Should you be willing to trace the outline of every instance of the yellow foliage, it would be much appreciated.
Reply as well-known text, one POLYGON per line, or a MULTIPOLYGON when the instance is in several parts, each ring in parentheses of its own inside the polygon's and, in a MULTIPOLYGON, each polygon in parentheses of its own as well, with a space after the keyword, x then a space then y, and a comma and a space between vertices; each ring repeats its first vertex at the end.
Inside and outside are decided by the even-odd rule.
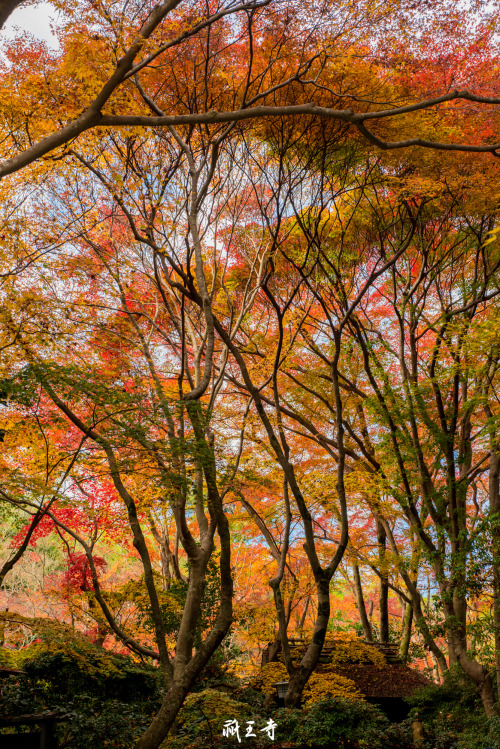
POLYGON ((258 673, 251 682, 249 685, 265 694, 275 694, 275 683, 281 681, 287 681, 289 678, 285 665, 279 662, 272 662, 262 666, 258 673))
POLYGON ((334 637, 325 639, 325 647, 333 647, 330 663, 333 665, 356 664, 371 664, 381 666, 386 664, 385 656, 373 646, 368 644, 357 638, 341 637, 343 638, 334 637))
MULTIPOLYGON (((323 672, 316 672, 312 674, 304 689, 303 696, 304 705, 308 706, 327 697, 338 697, 362 700, 364 696, 357 690, 355 682, 330 670, 323 672)), ((288 681, 289 677, 286 667, 281 662, 273 662, 264 665, 251 682, 251 686, 265 694, 275 694, 275 682, 288 681)))
POLYGON ((354 682, 350 679, 335 673, 333 670, 326 672, 316 672, 312 674, 303 691, 303 704, 307 707, 328 697, 336 698, 337 697, 358 700, 364 700, 363 696, 358 690, 354 682))
MULTIPOLYGON (((350 664, 370 664, 381 666, 386 664, 385 656, 373 646, 366 643, 362 640, 355 636, 343 635, 326 635, 323 654, 328 648, 329 664, 336 666, 350 664)), ((292 659, 296 662, 302 657, 305 647, 300 645, 291 648, 292 659)))
MULTIPOLYGON (((354 681, 336 672, 335 667, 350 664, 369 664, 381 667, 386 664, 385 656, 374 647, 354 636, 344 635, 327 636, 325 640, 325 647, 329 652, 329 663, 319 665, 316 671, 312 674, 303 691, 303 703, 306 707, 327 697, 360 700, 364 699, 362 693, 358 690, 354 681)), ((275 694, 275 683, 281 681, 288 681, 289 677, 285 666, 282 662, 278 661, 263 665, 251 683, 251 686, 265 694, 275 694)), ((296 645, 290 649, 294 664, 298 663, 304 651, 305 645, 296 645)))

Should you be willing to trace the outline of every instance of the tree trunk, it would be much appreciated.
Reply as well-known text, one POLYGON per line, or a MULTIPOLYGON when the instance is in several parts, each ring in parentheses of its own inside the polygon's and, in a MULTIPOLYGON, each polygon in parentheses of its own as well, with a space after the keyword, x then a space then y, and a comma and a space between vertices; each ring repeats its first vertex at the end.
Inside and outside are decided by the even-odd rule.
POLYGON ((431 656, 433 664, 433 669, 434 679, 437 684, 441 684, 442 680, 438 662, 434 654, 434 653, 431 652, 431 656))
POLYGON ((298 626, 298 630, 301 637, 302 637, 302 635, 308 610, 310 602, 310 597, 308 594, 302 615, 300 618, 298 626))
POLYGON ((281 640, 279 630, 276 635, 274 640, 267 649, 267 654, 266 658, 267 658, 266 662, 272 662, 280 651, 281 649, 281 640))
POLYGON ((353 573, 356 596, 356 603, 362 626, 365 639, 369 642, 373 642, 373 637, 371 625, 367 615, 364 599, 361 580, 358 565, 356 561, 353 561, 353 573))
POLYGON ((386 532, 382 523, 377 519, 378 562, 381 574, 379 596, 379 622, 380 632, 379 637, 381 642, 385 643, 389 641, 389 625, 388 602, 388 593, 389 589, 388 582, 386 558, 386 532))
MULTIPOLYGON (((134 749, 158 749, 168 734, 185 699, 193 684, 223 640, 232 623, 232 608, 233 586, 231 574, 231 555, 229 529, 219 498, 215 494, 213 510, 217 516, 217 524, 221 546, 219 567, 221 580, 220 595, 220 608, 212 629, 193 656, 188 660, 185 655, 190 653, 193 633, 189 631, 189 621, 196 623, 197 613, 193 608, 198 605, 199 589, 193 592, 191 605, 192 611, 187 610, 190 605, 189 591, 178 636, 176 657, 174 663, 174 678, 169 687, 158 712, 149 726, 136 744, 134 749)), ((197 583, 203 582, 206 563, 198 566, 195 573, 198 578, 197 583)), ((194 588, 199 588, 198 583, 194 588)))
POLYGON ((450 646, 462 669, 472 680, 476 684, 483 703, 483 705, 487 718, 495 715, 497 711, 496 699, 493 686, 493 681, 487 668, 470 657, 467 651, 467 643, 463 636, 460 618, 456 616, 454 606, 458 597, 457 592, 453 597, 453 606, 450 602, 445 600, 443 608, 447 622, 448 628, 450 646))
POLYGON ((402 632, 399 650, 399 655, 402 661, 406 663, 408 659, 409 647, 411 640, 411 636, 413 620, 413 609, 410 604, 406 604, 405 608, 405 612, 403 617, 402 632))
POLYGON ((495 441, 491 448, 489 480, 490 531, 492 540, 493 595, 493 612, 495 655, 495 661, 497 693, 500 697, 500 455, 499 446, 495 441))
POLYGON ((323 571, 320 578, 317 582, 318 608, 314 632, 306 652, 300 663, 295 669, 293 676, 291 676, 287 693, 285 697, 285 707, 296 707, 299 705, 303 689, 309 678, 318 660, 322 650, 330 615, 329 577, 323 571))

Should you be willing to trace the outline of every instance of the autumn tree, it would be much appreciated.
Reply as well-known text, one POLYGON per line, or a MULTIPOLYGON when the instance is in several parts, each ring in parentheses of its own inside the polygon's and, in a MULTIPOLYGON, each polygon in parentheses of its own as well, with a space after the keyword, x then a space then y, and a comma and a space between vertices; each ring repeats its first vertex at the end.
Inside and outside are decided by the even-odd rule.
MULTIPOLYGON (((138 747, 157 747, 165 737, 190 686, 226 634, 232 618, 230 535, 224 502, 236 475, 244 443, 243 424, 252 407, 284 479, 284 502, 291 496, 299 512, 317 597, 316 628, 303 662, 296 669, 286 654, 286 623, 279 591, 287 554, 284 540, 274 586, 285 655, 292 678, 287 702, 295 704, 320 654, 330 615, 330 583, 348 545, 348 475, 359 455, 381 475, 383 459, 373 458, 368 420, 353 403, 366 394, 346 377, 344 362, 361 350, 365 375, 377 398, 371 332, 361 312, 379 284, 392 282, 394 318, 407 313, 399 275, 421 222, 423 185, 406 179, 396 200, 388 203, 384 194, 395 189, 367 144, 384 151, 462 151, 497 154, 496 120, 487 106, 499 104, 494 80, 488 79, 483 92, 465 90, 479 78, 465 75, 459 91, 450 77, 439 91, 423 75, 411 86, 395 55, 385 54, 402 28, 415 68, 425 57, 411 4, 400 3, 383 11, 358 2, 326 3, 305 18, 300 5, 270 1, 211 6, 176 0, 152 6, 79 5, 68 11, 60 30, 61 51, 55 55, 28 45, 10 46, 2 77, 3 88, 16 94, 2 101, 2 177, 6 192, 19 169, 40 191, 40 201, 29 206, 32 226, 42 217, 50 259, 15 268, 4 322, 6 349, 25 360, 49 407, 62 416, 74 436, 89 445, 85 459, 110 477, 128 515, 131 534, 142 564, 155 627, 155 650, 122 632, 100 591, 92 550, 76 530, 58 520, 60 529, 78 541, 88 557, 94 593, 111 629, 136 652, 159 660, 168 693, 162 707, 138 747), (335 463, 339 537, 326 553, 318 548, 315 525, 294 459, 287 419, 298 421, 335 463), (190 568, 188 592, 174 657, 168 650, 149 545, 148 530, 172 560, 159 518, 168 506, 190 568), (319 398, 331 418, 328 434, 288 405, 282 387, 285 365, 303 331, 305 350, 328 366, 328 394, 319 398), (195 653, 192 645, 208 563, 217 537, 220 554, 220 609, 215 624, 195 653), (237 449, 218 452, 229 432, 220 407, 236 380, 243 406, 235 416, 237 449), (477 115, 471 104, 492 121, 491 132, 474 132, 477 115), (269 336, 258 337, 257 314, 267 321, 269 336), (385 208, 369 209, 379 194, 385 208), (320 335, 328 340, 328 354, 322 353, 320 335), (43 319, 42 300, 54 313, 43 319)), ((497 267, 487 265, 487 289, 474 296, 478 282, 460 254, 470 307, 485 301, 497 267)), ((376 509, 384 597, 389 583, 383 555, 392 532, 376 509)), ((448 623, 456 654, 471 671, 461 629, 452 627, 449 608, 448 623)), ((436 7, 434 29, 446 44, 446 2, 436 7)), ((441 300, 432 259, 427 274, 433 300, 441 300)), ((463 567, 449 590, 461 591, 463 567)), ((392 401, 378 418, 390 424, 392 401)), ((481 240, 476 245, 477 268, 482 267, 481 240)), ((459 544, 465 528, 457 526, 453 542, 459 544)), ((438 428, 447 436, 447 413, 438 428)), ((447 291, 446 257, 441 271, 447 291)), ((410 505, 409 523, 418 522, 410 505)), ((485 12, 491 31, 496 21, 485 12)))
MULTIPOLYGON (((492 525, 496 514, 494 442, 496 431, 495 385, 496 377, 495 345, 484 331, 495 329, 498 265, 496 242, 487 238, 494 224, 494 215, 462 215, 463 207, 451 194, 447 200, 429 201, 412 217, 415 229, 406 240, 396 234, 390 244, 380 243, 378 252, 367 257, 369 266, 358 276, 369 285, 347 325, 342 375, 345 406, 343 411, 353 485, 362 481, 365 488, 356 492, 369 503, 377 523, 377 539, 380 548, 382 527, 412 605, 415 620, 442 668, 447 669, 447 662, 426 621, 415 575, 415 559, 410 560, 404 545, 417 539, 440 591, 439 604, 447 637, 450 664, 457 661, 478 686, 488 715, 494 710, 495 698, 487 665, 478 660, 473 628, 467 617, 468 601, 480 587, 490 588, 493 601, 497 600, 495 577, 495 536, 492 525), (486 576, 478 582, 479 537, 489 550, 486 559, 479 563, 486 576), (405 247, 390 269, 385 266, 389 250, 396 254, 405 247), (377 279, 370 274, 370 263, 384 269, 377 279), (394 518, 393 502, 400 507, 394 518), (406 524, 406 538, 400 534, 406 524)), ((322 383, 329 381, 334 333, 327 331, 338 318, 337 304, 348 306, 358 293, 355 280, 337 272, 331 260, 319 270, 320 280, 302 271, 322 306, 322 317, 314 316, 314 328, 322 331, 319 344, 304 325, 306 348, 317 360, 316 368, 303 375, 301 367, 283 370, 298 386, 328 407, 330 401, 322 383)), ((291 418, 315 433, 294 405, 287 410, 291 418)), ((324 254, 328 245, 326 238, 316 246, 324 254)), ((344 234, 342 244, 349 246, 349 234, 344 234)), ((496 638, 493 618, 490 635, 496 638)), ((289 257, 295 268, 297 260, 289 257)))
MULTIPOLYGON (((9 96, 5 96, 2 112, 4 135, 0 176, 11 174, 43 158, 65 154, 65 147, 83 133, 96 128, 198 126, 263 119, 277 115, 297 117, 311 115, 345 123, 381 149, 399 149, 413 146, 450 151, 495 153, 499 143, 456 142, 453 137, 443 139, 427 128, 426 112, 439 112, 441 117, 457 111, 468 113, 468 101, 483 105, 499 103, 490 79, 482 92, 453 88, 454 83, 476 86, 479 80, 470 76, 448 76, 438 92, 432 80, 420 75, 421 85, 385 98, 380 81, 386 78, 383 60, 392 57, 399 75, 397 56, 391 53, 403 39, 413 60, 429 59, 429 35, 436 47, 449 48, 454 40, 471 38, 484 47, 485 36, 494 38, 498 14, 478 1, 470 7, 478 19, 473 30, 463 26, 454 3, 442 0, 422 15, 422 8, 402 0, 385 8, 351 0, 321 3, 304 18, 300 4, 270 0, 249 3, 221 2, 214 6, 191 0, 169 0, 163 3, 118 7, 83 3, 63 8, 61 55, 51 55, 45 50, 31 50, 22 45, 6 51, 14 63, 4 72, 3 85, 9 96), (158 72, 189 58, 195 47, 226 35, 225 52, 212 55, 210 66, 199 69, 198 76, 217 73, 220 82, 227 78, 224 74, 229 54, 232 73, 223 95, 190 108, 189 99, 180 102, 169 98, 166 80, 158 84, 158 72), (348 84, 337 88, 330 85, 327 64, 333 61, 341 75, 362 57, 368 61, 366 89, 360 97, 348 84), (300 83, 301 96, 275 97, 294 83, 300 83), (27 63, 31 74, 22 76, 27 63), (32 72, 35 58, 39 72, 32 72)), ((0 11, 2 24, 19 3, 5 0, 0 11)))

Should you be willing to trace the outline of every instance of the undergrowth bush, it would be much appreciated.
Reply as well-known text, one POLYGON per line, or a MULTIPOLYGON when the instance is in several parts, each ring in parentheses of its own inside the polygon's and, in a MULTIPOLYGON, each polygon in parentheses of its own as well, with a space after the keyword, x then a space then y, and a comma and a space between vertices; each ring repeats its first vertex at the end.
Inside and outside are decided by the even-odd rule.
POLYGON ((312 749, 388 749, 410 749, 412 745, 411 740, 411 732, 408 724, 397 726, 391 725, 386 717, 378 708, 365 702, 339 698, 323 700, 313 705, 307 710, 282 710, 277 712, 275 719, 279 726, 277 733, 278 739, 290 741, 299 746, 306 746, 312 749))
MULTIPOLYGON (((131 658, 105 650, 84 637, 52 622, 42 622, 36 642, 22 650, 9 652, 10 664, 23 671, 2 681, 0 709, 2 715, 10 717, 26 714, 57 711, 63 719, 55 726, 61 749, 129 749, 144 731, 160 704, 160 691, 158 686, 156 669, 136 662, 131 658)), ((5 727, 0 733, 11 730, 5 727)), ((33 621, 33 627, 39 622, 33 621)))
POLYGON ((227 749, 239 743, 236 736, 222 737, 223 727, 226 720, 237 720, 240 726, 240 739, 245 733, 246 720, 256 720, 254 709, 251 705, 223 692, 213 689, 206 689, 201 692, 194 692, 188 695, 177 717, 175 727, 170 737, 163 743, 163 747, 170 749, 182 749, 188 746, 192 749, 204 749, 211 746, 223 745, 227 749))
POLYGON ((460 668, 455 666, 446 674, 443 684, 439 686, 434 685, 421 689, 412 697, 407 700, 411 707, 410 718, 419 718, 424 728, 424 742, 421 749, 500 749, 500 722, 498 718, 487 719, 476 685, 472 681, 460 668))

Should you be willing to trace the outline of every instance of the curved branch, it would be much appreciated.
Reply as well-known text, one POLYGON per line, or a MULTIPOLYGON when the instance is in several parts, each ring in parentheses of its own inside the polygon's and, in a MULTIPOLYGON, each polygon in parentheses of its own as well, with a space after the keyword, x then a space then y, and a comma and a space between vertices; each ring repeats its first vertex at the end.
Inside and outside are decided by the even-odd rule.
MULTIPOLYGON (((98 127, 174 127, 191 125, 228 123, 267 117, 297 116, 312 115, 342 121, 355 126, 367 140, 384 150, 408 148, 414 146, 438 150, 496 154, 500 149, 500 142, 492 145, 475 145, 443 142, 417 138, 391 142, 380 139, 363 124, 365 120, 392 117, 409 112, 430 109, 440 103, 455 100, 465 100, 488 104, 500 104, 500 98, 483 97, 464 91, 454 91, 441 97, 426 100, 404 107, 365 113, 355 113, 352 108, 342 110, 318 106, 313 103, 285 106, 258 106, 227 112, 213 111, 180 115, 153 116, 143 115, 102 115, 101 110, 113 92, 131 70, 132 63, 146 37, 143 32, 139 39, 119 62, 115 72, 94 101, 81 116, 66 125, 57 132, 45 137, 16 156, 6 160, 0 166, 0 178, 18 171, 54 150, 68 143, 86 131, 98 127)), ((181 0, 173 0, 163 6, 165 15, 171 7, 175 7, 181 0)))

